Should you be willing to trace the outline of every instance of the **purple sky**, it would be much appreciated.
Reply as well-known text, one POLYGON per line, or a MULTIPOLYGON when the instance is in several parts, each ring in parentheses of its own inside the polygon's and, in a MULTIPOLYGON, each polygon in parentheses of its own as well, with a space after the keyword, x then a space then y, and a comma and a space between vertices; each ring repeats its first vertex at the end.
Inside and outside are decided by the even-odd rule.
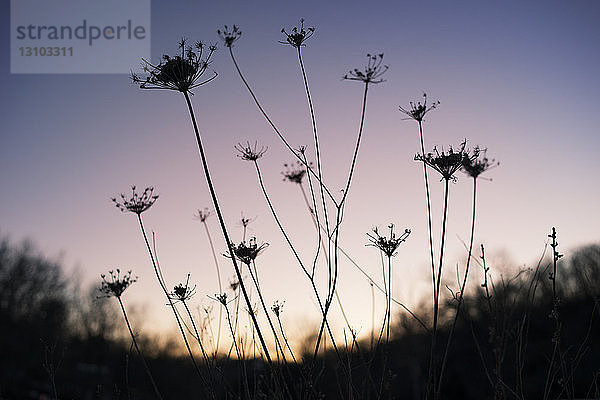
MULTIPOLYGON (((180 37, 217 43, 216 30, 226 24, 238 24, 244 34, 234 47, 238 60, 264 105, 294 146, 311 145, 310 121, 294 48, 279 44, 281 27, 295 27, 300 17, 317 30, 303 50, 319 124, 326 180, 335 189, 343 187, 359 122, 362 85, 340 79, 350 68, 363 67, 366 53, 385 53, 386 81, 370 89, 363 141, 342 231, 342 247, 374 276, 380 278, 378 251, 367 246, 366 231, 392 223, 414 231, 395 259, 394 297, 412 303, 429 292, 426 219, 421 165, 412 160, 419 148, 415 122, 403 121, 397 107, 419 99, 423 91, 442 104, 428 116, 425 126, 426 146, 457 144, 464 139, 489 149, 488 155, 502 162, 480 184, 476 243, 485 243, 493 267, 530 264, 540 255, 551 226, 557 226, 561 250, 566 253, 579 245, 598 241, 600 194, 598 158, 600 115, 597 111, 600 56, 600 4, 594 1, 482 2, 373 2, 369 3, 315 2, 227 2, 154 2, 152 10, 152 56, 155 62, 162 53, 173 53, 180 37)), ((140 91, 123 75, 10 75, 7 57, 0 67, 0 134, 0 235, 33 239, 45 254, 62 257, 69 270, 78 268, 84 283, 98 282, 100 273, 117 266, 133 270, 141 279, 127 294, 128 301, 149 304, 145 329, 160 329, 173 323, 158 325, 166 311, 133 215, 122 215, 108 199, 133 185, 155 187, 161 198, 144 216, 148 227, 157 232, 159 252, 169 286, 183 280, 188 271, 198 286, 197 303, 211 304, 205 296, 217 292, 214 266, 201 224, 191 217, 197 209, 211 206, 183 97, 175 92, 140 91)), ((314 245, 313 228, 297 187, 281 180, 282 163, 292 160, 255 107, 237 75, 225 49, 219 49, 211 67, 219 73, 218 79, 196 90, 193 99, 216 186, 233 239, 241 241, 240 216, 256 217, 248 232, 271 245, 259 258, 259 273, 268 301, 286 299, 285 322, 300 336, 306 332, 304 326, 316 323, 317 315, 308 284, 293 261, 261 195, 252 165, 235 157, 234 144, 255 139, 270 149, 261 161, 265 181, 282 218, 307 258, 314 245)), ((466 256, 459 239, 468 240, 471 184, 461 175, 451 187, 447 263, 449 277, 466 256)), ((366 281, 345 261, 340 266, 340 294, 352 323, 364 334, 370 329, 370 289, 366 281)), ((439 240, 442 186, 435 178, 431 181, 436 244, 439 240)), ((0 9, 4 20, 0 45, 5 55, 9 47, 9 5, 3 1, 0 9)), ((208 220, 220 254, 225 248, 214 217, 208 220)), ((221 256, 221 271, 228 279, 234 274, 230 264, 221 256)), ((377 308, 383 313, 384 298, 378 295, 377 308)))

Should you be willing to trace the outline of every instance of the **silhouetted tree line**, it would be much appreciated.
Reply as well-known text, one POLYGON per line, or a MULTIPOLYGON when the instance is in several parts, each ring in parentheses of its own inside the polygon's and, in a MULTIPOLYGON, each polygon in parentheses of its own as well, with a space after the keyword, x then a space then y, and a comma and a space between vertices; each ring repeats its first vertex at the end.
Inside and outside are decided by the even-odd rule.
MULTIPOLYGON (((558 264, 555 294, 549 276, 551 262, 523 270, 511 277, 493 274, 486 286, 480 286, 466 294, 447 355, 447 370, 443 385, 444 399, 483 399, 600 398, 600 245, 591 245, 580 249, 558 264)), ((5 239, 0 241, 0 399, 153 399, 153 393, 124 328, 122 318, 114 303, 99 297, 97 288, 82 290, 76 280, 66 275, 58 262, 47 259, 28 244, 17 246, 5 239)), ((422 399, 428 367, 430 336, 409 314, 401 314, 396 320, 386 362, 371 352, 368 340, 344 355, 348 361, 351 385, 367 379, 385 383, 385 398, 402 399, 422 399)), ((197 398, 199 383, 188 360, 177 357, 155 338, 140 334, 139 340, 162 392, 169 399, 197 398)), ((339 398, 338 383, 342 373, 338 357, 327 355, 321 359, 323 371, 316 388, 326 398, 339 398)), ((456 294, 445 303, 442 314, 441 343, 446 343, 456 308, 456 294)), ((232 360, 221 364, 223 372, 235 392, 236 362, 232 360)), ((259 379, 265 368, 259 361, 248 361, 248 368, 259 379)), ((424 306, 415 313, 421 317, 428 314, 429 306, 424 306)))

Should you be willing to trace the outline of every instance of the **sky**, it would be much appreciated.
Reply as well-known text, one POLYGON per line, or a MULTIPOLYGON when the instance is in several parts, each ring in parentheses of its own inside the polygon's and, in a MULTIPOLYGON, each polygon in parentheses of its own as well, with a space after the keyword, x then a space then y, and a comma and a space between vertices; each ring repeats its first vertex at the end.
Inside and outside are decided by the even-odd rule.
MULTIPOLYGON (((238 243, 242 240, 241 216, 254 218, 247 234, 271 245, 258 257, 258 271, 267 302, 285 300, 283 320, 297 342, 319 319, 309 286, 281 236, 260 191, 253 165, 236 157, 235 144, 256 141, 269 149, 260 162, 267 189, 283 222, 306 259, 314 248, 314 228, 297 186, 282 180, 283 164, 293 160, 254 105, 215 30, 236 24, 243 33, 233 49, 242 70, 270 115, 294 147, 305 145, 313 158, 310 118, 295 49, 280 44, 282 28, 291 29, 302 18, 316 31, 302 51, 314 103, 321 142, 325 180, 336 192, 344 186, 358 129, 363 86, 341 78, 349 69, 364 68, 367 53, 384 54, 385 82, 370 87, 362 142, 341 232, 341 247, 375 278, 381 280, 379 253, 367 245, 367 231, 393 223, 399 229, 409 228, 413 232, 394 259, 394 297, 412 306, 429 293, 427 226, 422 166, 413 159, 419 148, 417 125, 398 111, 427 92, 429 100, 440 100, 440 106, 428 114, 424 125, 426 150, 462 142, 488 148, 488 156, 500 161, 500 166, 487 172, 479 185, 475 246, 483 243, 496 276, 513 268, 533 265, 541 253, 552 226, 557 227, 561 252, 567 254, 579 246, 599 242, 600 194, 598 159, 600 117, 596 96, 600 88, 597 70, 600 60, 600 6, 596 1, 464 2, 280 2, 194 2, 153 0, 151 12, 151 58, 157 62, 162 54, 174 54, 180 37, 219 45, 210 68, 218 73, 217 79, 195 90, 192 98, 218 196, 233 240, 238 243)), ((194 304, 217 307, 207 296, 218 292, 215 267, 203 227, 193 216, 196 210, 212 206, 183 96, 177 92, 143 91, 131 83, 128 74, 11 74, 9 56, 0 65, 0 234, 16 242, 30 238, 44 254, 58 259, 86 285, 98 285, 100 274, 117 267, 133 270, 140 280, 127 292, 127 303, 145 305, 144 318, 137 318, 142 329, 162 331, 173 328, 133 214, 122 214, 109 199, 131 188, 153 186, 160 198, 143 216, 148 229, 156 233, 158 251, 168 286, 184 281, 188 272, 198 288, 194 304)), ((464 265, 470 225, 471 181, 462 175, 451 185, 445 275, 451 280, 457 265, 464 265)), ((340 263, 339 294, 351 323, 363 335, 371 326, 371 291, 367 280, 345 259, 340 263)), ((214 215, 208 219, 225 284, 234 274, 214 215)), ((435 244, 439 247, 443 186, 431 173, 435 244)), ((5 0, 0 7, 3 22, 0 49, 9 55, 10 4, 5 0)), ((384 296, 376 295, 377 316, 383 314, 384 296)), ((338 308, 333 310, 335 325, 342 326, 338 308)), ((476 283, 481 273, 475 269, 470 278, 476 283)))

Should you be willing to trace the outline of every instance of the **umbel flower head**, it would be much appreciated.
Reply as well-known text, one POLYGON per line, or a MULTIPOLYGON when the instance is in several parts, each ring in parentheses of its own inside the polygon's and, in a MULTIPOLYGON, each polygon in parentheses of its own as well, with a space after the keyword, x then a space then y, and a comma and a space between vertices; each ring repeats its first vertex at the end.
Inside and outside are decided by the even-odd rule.
POLYGON ((226 47, 231 48, 236 40, 240 38, 242 33, 236 25, 233 25, 232 29, 229 29, 227 25, 225 25, 223 30, 217 30, 218 35, 224 43, 226 47))
POLYGON ((488 159, 487 154, 487 149, 480 150, 477 146, 474 150, 474 154, 478 156, 475 158, 470 157, 463 159, 462 170, 468 175, 476 179, 480 175, 487 170, 495 167, 499 165, 499 162, 497 162, 493 159, 488 159))
POLYGON ((442 149, 441 153, 435 146, 433 152, 424 155, 418 154, 413 158, 417 161, 422 161, 442 175, 442 179, 455 181, 457 179, 454 175, 463 165, 465 163, 469 163, 477 157, 478 149, 474 150, 473 154, 469 154, 469 151, 465 149, 466 145, 466 141, 463 141, 456 150, 451 145, 446 152, 442 149))
POLYGON ((281 31, 286 37, 286 41, 279 41, 279 43, 288 44, 296 48, 299 48, 306 45, 303 43, 310 38, 314 33, 315 29, 314 27, 304 28, 304 19, 300 19, 300 27, 293 27, 288 34, 284 27, 281 31))
POLYGON ((238 156, 244 160, 251 161, 256 161, 264 155, 268 148, 268 147, 261 146, 259 150, 256 140, 252 147, 248 141, 245 146, 240 143, 233 147, 239 152, 238 156))
MULTIPOLYGON (((267 243, 262 243, 260 246, 258 245, 255 237, 251 237, 247 245, 245 241, 243 241, 237 246, 233 246, 233 256, 237 258, 241 262, 249 266, 264 249, 270 245, 267 243)), ((231 258, 232 256, 224 253, 224 256, 231 258)))
POLYGON ((284 304, 285 304, 285 301, 276 300, 271 307, 271 309, 276 316, 277 317, 279 318, 281 313, 282 313, 284 304))
POLYGON ((203 208, 205 209, 198 209, 196 214, 194 214, 194 217, 202 222, 205 222, 207 218, 211 215, 211 211, 207 208, 203 208))
POLYGON ((368 61, 364 71, 357 69, 352 70, 347 74, 343 76, 343 79, 361 81, 367 84, 370 83, 380 83, 385 80, 379 78, 388 70, 388 66, 382 64, 383 57, 383 53, 375 55, 367 54, 368 61))
MULTIPOLYGON (((302 184, 303 179, 305 176, 307 171, 304 164, 300 161, 296 161, 296 163, 284 164, 285 170, 280 173, 284 176, 284 181, 287 181, 298 184, 302 184)), ((312 162, 308 164, 312 167, 312 162)))
POLYGON ((159 196, 153 194, 154 187, 147 187, 142 194, 136 193, 136 186, 131 186, 132 192, 131 198, 127 199, 124 194, 120 194, 120 200, 114 197, 111 200, 116 204, 114 205, 123 212, 131 212, 139 215, 151 207, 159 196))
POLYGON ((102 298, 103 297, 113 297, 120 298, 124 291, 132 284, 137 281, 137 277, 132 277, 131 275, 132 271, 131 270, 122 276, 120 274, 120 270, 118 267, 115 271, 111 270, 108 277, 104 274, 101 275, 102 280, 100 290, 103 294, 102 298))
POLYGON ((196 42, 193 47, 186 45, 186 40, 182 39, 179 44, 181 53, 175 56, 163 55, 161 61, 155 65, 144 59, 142 61, 142 69, 147 74, 144 78, 133 73, 131 77, 134 84, 138 84, 143 89, 165 89, 174 90, 185 93, 214 79, 218 75, 214 70, 212 76, 203 80, 202 78, 208 67, 213 53, 216 49, 214 45, 208 46, 209 53, 203 59, 203 53, 206 46, 201 42, 196 42))
POLYGON ((173 300, 184 302, 188 300, 195 294, 196 290, 196 286, 190 287, 189 284, 190 274, 188 274, 185 285, 181 283, 174 287, 173 291, 169 295, 173 300))
POLYGON ((410 229, 406 229, 400 236, 396 236, 394 229, 394 224, 390 224, 388 227, 390 231, 389 237, 381 236, 378 231, 377 227, 373 228, 372 233, 367 233, 369 240, 368 246, 372 246, 378 248, 382 252, 388 257, 396 256, 397 252, 396 251, 400 244, 404 242, 408 237, 412 231, 410 229))
POLYGON ((411 101, 408 110, 399 105, 399 110, 410 118, 404 118, 407 119, 413 119, 418 122, 422 122, 425 114, 432 110, 436 108, 440 104, 439 100, 427 106, 427 97, 426 93, 423 93, 423 102, 420 101, 414 102, 411 101))

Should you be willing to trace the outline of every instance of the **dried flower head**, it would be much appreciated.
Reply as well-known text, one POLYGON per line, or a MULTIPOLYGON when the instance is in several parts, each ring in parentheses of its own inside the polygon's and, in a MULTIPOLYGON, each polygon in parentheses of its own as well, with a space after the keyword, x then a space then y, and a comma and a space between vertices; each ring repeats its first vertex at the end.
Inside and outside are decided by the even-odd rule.
POLYGON ((207 83, 214 79, 218 75, 214 70, 212 76, 204 80, 201 79, 205 73, 209 65, 211 56, 217 48, 212 45, 207 47, 209 51, 205 59, 203 56, 205 45, 197 41, 193 47, 186 45, 186 40, 182 39, 179 44, 181 54, 172 57, 168 55, 163 55, 161 61, 155 65, 146 60, 142 59, 142 65, 143 71, 148 75, 141 77, 136 74, 132 74, 132 81, 143 89, 166 89, 179 91, 183 93, 187 93, 194 88, 207 83))
POLYGON ((245 146, 240 143, 233 147, 239 152, 238 156, 244 160, 251 161, 256 161, 264 155, 268 148, 268 147, 261 146, 259 150, 256 140, 252 147, 248 141, 245 146))
POLYGON ((190 274, 188 274, 186 280, 185 285, 181 283, 174 287, 173 291, 169 295, 173 300, 184 302, 188 300, 195 294, 196 290, 196 286, 190 287, 189 284, 190 274))
MULTIPOLYGON (((249 238, 248 245, 244 240, 237 246, 233 245, 233 255, 240 261, 249 266, 256 258, 265 248, 270 245, 267 243, 262 243, 260 246, 258 245, 255 237, 249 238)), ((224 256, 231 258, 232 256, 228 254, 224 254, 224 256)))
POLYGON ((410 229, 406 229, 400 236, 396 236, 394 229, 394 224, 390 224, 388 227, 390 231, 389 237, 381 236, 378 231, 378 228, 376 227, 372 229, 373 234, 367 233, 369 240, 368 246, 372 246, 378 248, 382 252, 388 257, 396 256, 397 252, 396 251, 400 244, 404 242, 408 237, 412 231, 410 229))
MULTIPOLYGON (((294 162, 296 163, 284 164, 285 170, 280 173, 284 176, 283 180, 298 184, 302 184, 303 179, 307 172, 305 165, 299 161, 294 162)), ((312 167, 312 163, 313 162, 309 163, 309 167, 312 167)))
POLYGON ((229 282, 229 287, 234 293, 239 287, 239 281, 235 278, 229 282))
POLYGON ((139 215, 151 207, 159 196, 153 194, 154 187, 147 187, 142 194, 136 193, 136 187, 135 185, 131 187, 132 191, 131 197, 127 199, 124 194, 120 194, 120 200, 114 197, 110 199, 116 204, 114 205, 123 212, 127 212, 128 211, 139 215))
POLYGON ((103 293, 103 297, 113 297, 120 298, 124 291, 132 284, 137 281, 137 277, 132 277, 131 275, 132 271, 131 270, 122 276, 120 274, 120 269, 116 268, 118 269, 109 271, 109 278, 104 274, 101 275, 102 281, 99 290, 103 293))
POLYGON ((194 217, 202 222, 205 222, 207 218, 211 215, 211 211, 207 208, 202 209, 204 210, 198 209, 196 214, 194 214, 194 217))
POLYGON ((227 295, 226 293, 222 293, 220 294, 215 294, 215 298, 214 299, 221 303, 223 306, 227 306, 228 302, 227 301, 227 295))
POLYGON ((239 39, 242 33, 235 24, 230 31, 229 26, 225 25, 223 30, 217 30, 217 33, 221 39, 224 43, 226 47, 231 48, 236 40, 239 39))
POLYGON ((357 69, 352 70, 347 74, 343 76, 343 79, 361 81, 367 84, 372 83, 380 83, 384 81, 383 79, 378 79, 388 70, 388 66, 382 64, 383 58, 383 53, 376 55, 367 54, 368 61, 364 71, 357 69))
POLYGON ((285 301, 276 300, 271 307, 271 309, 276 316, 278 318, 279 318, 281 313, 282 313, 284 304, 285 304, 285 301))
POLYGON ((422 161, 442 175, 442 179, 455 181, 457 179, 454 175, 465 163, 472 162, 467 160, 468 159, 472 160, 478 156, 474 153, 469 155, 469 151, 465 149, 466 145, 466 141, 463 141, 456 150, 451 145, 446 152, 442 149, 441 153, 435 146, 433 153, 428 153, 424 155, 418 154, 413 158, 417 161, 422 161))
POLYGON ((475 147, 472 154, 476 155, 476 158, 470 157, 463 159, 462 170, 467 174, 472 177, 476 179, 480 175, 487 170, 495 167, 500 164, 493 159, 487 159, 487 149, 480 150, 482 149, 475 147))
POLYGON ((315 29, 314 27, 304 28, 304 19, 300 19, 300 27, 293 27, 290 31, 290 33, 286 32, 284 27, 281 31, 286 37, 286 41, 279 41, 279 43, 288 44, 294 47, 299 48, 306 45, 303 43, 310 38, 314 33, 315 29))
POLYGON ((410 101, 410 108, 406 109, 399 105, 399 110, 410 118, 404 118, 407 119, 413 119, 418 122, 422 122, 425 114, 432 110, 436 108, 441 102, 437 101, 432 104, 428 106, 427 103, 427 96, 425 92, 423 95, 423 102, 419 101, 415 102, 410 101))

